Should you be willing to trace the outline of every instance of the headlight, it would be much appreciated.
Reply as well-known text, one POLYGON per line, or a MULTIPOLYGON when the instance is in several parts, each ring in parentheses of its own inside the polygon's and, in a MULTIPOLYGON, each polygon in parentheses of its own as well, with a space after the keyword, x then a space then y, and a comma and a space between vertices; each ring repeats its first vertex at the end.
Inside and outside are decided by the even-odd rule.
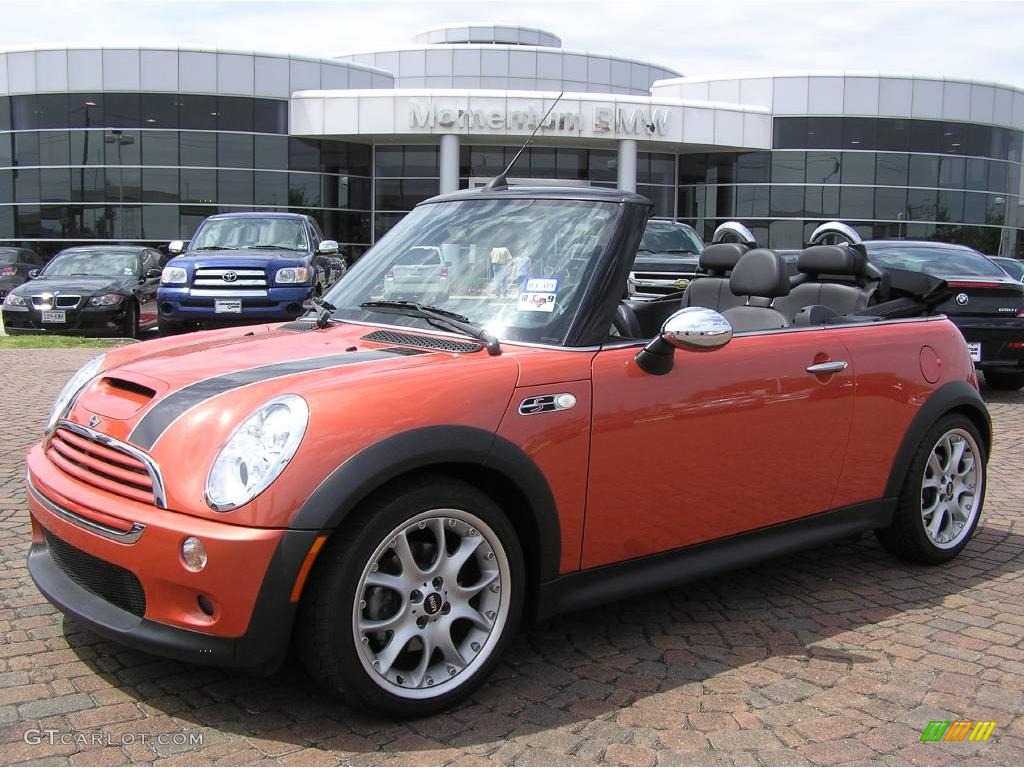
POLYGON ((27 303, 24 297, 17 295, 12 292, 7 294, 3 303, 5 307, 23 308, 27 308, 27 303))
POLYGON ((118 294, 109 293, 111 294, 104 294, 91 297, 87 303, 91 306, 113 306, 118 304, 122 301, 124 297, 118 294))
POLYGON ((265 490, 291 460, 301 441, 308 422, 309 413, 307 403, 298 395, 286 395, 275 398, 263 405, 237 428, 220 450, 211 467, 206 484, 206 498, 210 507, 218 511, 226 511, 243 505, 265 490))
POLYGON ((187 282, 187 271, 181 267, 168 266, 163 269, 161 276, 161 284, 183 284, 187 282))
POLYGON ((102 370, 105 353, 93 358, 75 373, 60 392, 54 404, 45 428, 48 433, 54 428, 58 420, 62 418, 81 390, 102 370))
POLYGON ((278 270, 275 275, 275 282, 279 284, 286 283, 303 283, 308 282, 310 274, 309 268, 304 267, 286 267, 278 270))

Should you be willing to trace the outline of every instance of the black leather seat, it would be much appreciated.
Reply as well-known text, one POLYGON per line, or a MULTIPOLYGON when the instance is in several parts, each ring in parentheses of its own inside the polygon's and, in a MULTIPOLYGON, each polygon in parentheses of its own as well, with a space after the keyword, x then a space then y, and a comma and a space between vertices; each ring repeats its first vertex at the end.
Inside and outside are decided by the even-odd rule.
POLYGON ((735 332, 777 329, 790 327, 790 320, 773 306, 775 300, 788 295, 790 291, 790 282, 782 259, 776 252, 758 247, 745 253, 733 269, 729 282, 730 291, 737 296, 746 297, 744 304, 726 309, 722 314, 731 324, 735 332))
POLYGON ((818 305, 826 307, 838 315, 853 314, 869 305, 880 286, 882 275, 870 265, 863 250, 847 245, 815 245, 800 251, 797 262, 798 275, 793 278, 789 295, 778 300, 774 306, 788 318, 793 319, 803 308, 818 305))
POLYGON ((699 266, 703 273, 692 280, 685 290, 680 307, 703 307, 720 311, 742 303, 742 299, 734 295, 729 288, 729 275, 740 259, 749 249, 748 245, 736 243, 720 243, 707 246, 699 257, 699 266))

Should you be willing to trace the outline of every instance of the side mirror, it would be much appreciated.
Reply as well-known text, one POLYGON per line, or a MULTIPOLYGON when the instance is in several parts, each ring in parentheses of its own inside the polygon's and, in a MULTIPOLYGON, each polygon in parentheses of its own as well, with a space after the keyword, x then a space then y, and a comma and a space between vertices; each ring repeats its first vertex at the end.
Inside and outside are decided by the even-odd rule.
POLYGON ((179 240, 175 240, 170 242, 168 246, 168 253, 172 255, 176 255, 185 251, 186 241, 179 240))
POLYGON ((159 279, 163 273, 161 269, 152 268, 147 270, 145 274, 145 279, 159 279))
POLYGON ((339 246, 337 241, 333 240, 324 240, 318 246, 317 251, 319 254, 328 255, 338 254, 339 250, 339 246))
POLYGON ((669 317, 662 326, 661 333, 641 350, 636 356, 636 360, 641 369, 653 375, 664 375, 672 369, 674 352, 676 348, 694 351, 708 351, 722 347, 731 340, 733 333, 732 326, 726 318, 714 310, 698 307, 689 307, 678 311, 669 317))
POLYGON ((28 275, 29 279, 33 279, 37 278, 41 270, 37 269, 32 269, 28 271, 28 275))

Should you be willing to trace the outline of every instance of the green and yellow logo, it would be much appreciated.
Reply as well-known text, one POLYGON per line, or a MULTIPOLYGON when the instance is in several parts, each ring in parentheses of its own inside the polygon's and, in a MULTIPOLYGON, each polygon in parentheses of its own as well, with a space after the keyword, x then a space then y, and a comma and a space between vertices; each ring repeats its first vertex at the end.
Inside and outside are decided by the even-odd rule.
POLYGON ((987 741, 997 724, 993 721, 968 721, 931 721, 924 730, 920 738, 921 742, 950 741, 987 741))

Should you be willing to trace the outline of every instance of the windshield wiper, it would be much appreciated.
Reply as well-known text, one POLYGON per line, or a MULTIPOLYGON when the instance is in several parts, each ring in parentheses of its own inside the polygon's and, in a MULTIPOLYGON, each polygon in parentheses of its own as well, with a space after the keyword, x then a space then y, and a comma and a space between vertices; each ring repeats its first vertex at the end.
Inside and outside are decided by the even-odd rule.
POLYGON ((492 356, 502 354, 499 339, 484 329, 474 324, 465 316, 440 308, 422 305, 416 302, 383 300, 363 302, 359 307, 385 313, 391 313, 425 318, 430 325, 441 329, 454 330, 486 343, 487 352, 492 356))
POLYGON ((216 245, 209 246, 205 246, 194 249, 198 251, 213 250, 233 250, 235 249, 226 246, 216 245))
POLYGON ((278 250, 299 251, 304 249, 282 245, 264 244, 258 244, 254 245, 248 245, 243 247, 246 249, 269 249, 278 250))

